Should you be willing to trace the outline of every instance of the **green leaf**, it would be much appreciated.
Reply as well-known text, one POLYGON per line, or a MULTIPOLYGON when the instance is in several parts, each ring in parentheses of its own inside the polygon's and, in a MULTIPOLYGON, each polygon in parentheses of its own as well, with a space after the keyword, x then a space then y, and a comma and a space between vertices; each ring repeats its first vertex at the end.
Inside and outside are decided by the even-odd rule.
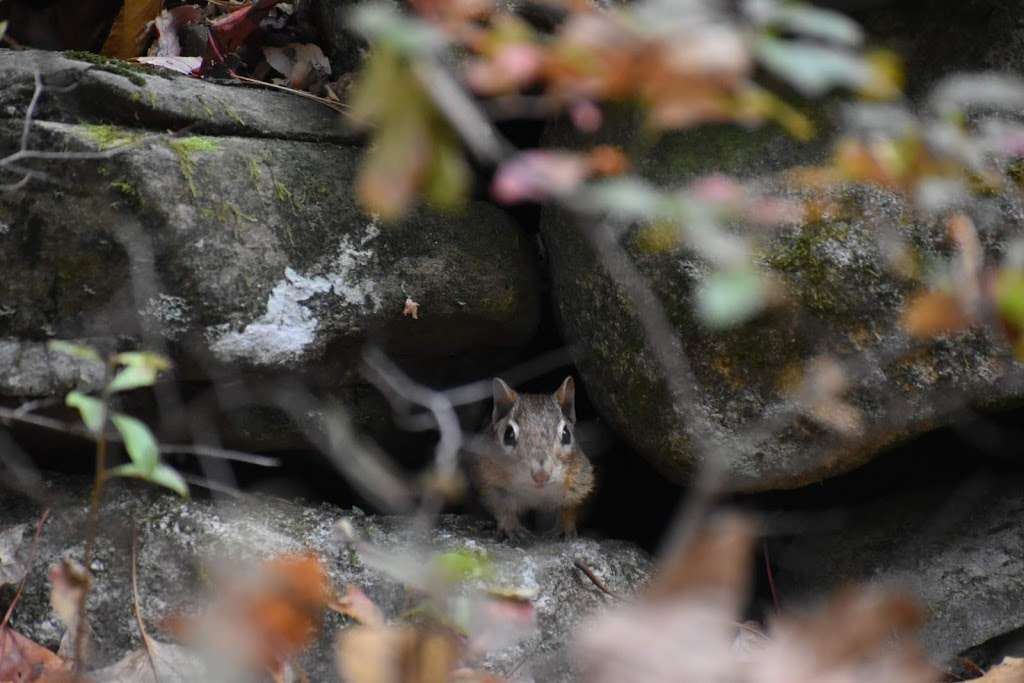
POLYGON ((150 367, 158 371, 163 371, 171 368, 171 362, 165 357, 159 354, 144 351, 140 352, 123 352, 115 355, 113 359, 118 364, 131 367, 150 367))
POLYGON ((747 3, 748 10, 759 24, 774 27, 805 36, 831 42, 852 46, 862 44, 864 37, 864 32, 856 22, 841 13, 800 3, 780 3, 769 0, 765 1, 747 3))
MULTIPOLYGON (((96 350, 91 347, 84 345, 80 345, 60 340, 50 340, 47 345, 49 350, 55 352, 71 356, 82 360, 93 361, 102 364, 102 360, 96 350)), ((0 36, 2 36, 2 31, 0 31, 0 36)))
POLYGON ((426 197, 434 207, 447 210, 459 208, 464 205, 471 178, 471 173, 462 152, 462 148, 446 135, 438 135, 434 151, 434 155, 425 190, 426 197))
POLYGON ((763 66, 792 85, 804 95, 814 97, 824 94, 834 87, 841 86, 860 91, 870 83, 873 75, 871 67, 853 53, 833 47, 783 40, 762 36, 754 43, 754 52, 763 66))
POLYGON ((370 40, 382 42, 408 55, 418 55, 441 49, 445 46, 446 40, 442 32, 426 23, 407 16, 390 3, 380 2, 365 2, 357 5, 349 14, 349 23, 357 31, 370 40))
POLYGON ((440 576, 449 583, 458 583, 473 579, 485 579, 493 576, 493 567, 488 557, 482 552, 469 549, 463 549, 441 554, 435 557, 433 562, 440 576))
POLYGON ((133 463, 129 463, 107 470, 106 477, 121 477, 141 479, 169 489, 184 497, 188 497, 188 485, 178 472, 167 465, 159 464, 148 473, 143 470, 133 463))
POLYGON ((592 183, 582 194, 582 204, 592 210, 605 211, 615 217, 625 220, 652 220, 660 217, 664 217, 669 200, 663 193, 645 181, 634 177, 623 177, 592 183))
POLYGON ((743 269, 739 270, 717 272, 708 277, 697 292, 696 302, 698 317, 709 327, 719 329, 733 326, 745 321, 762 310, 767 302, 766 291, 766 284, 758 273, 752 270, 743 269))
POLYGON ((125 391, 145 386, 150 386, 155 383, 157 372, 156 368, 135 365, 126 367, 118 373, 108 387, 108 391, 113 392, 125 391))
POLYGON ((94 397, 89 396, 78 391, 72 391, 67 394, 65 404, 78 410, 84 423, 89 431, 97 435, 101 433, 104 421, 104 406, 102 401, 94 397))
POLYGON ((1024 272, 1013 270, 1004 270, 998 273, 996 283, 997 305, 1001 314, 1016 326, 1024 328, 1024 272))
POLYGON ((118 413, 112 413, 111 419, 123 438, 126 450, 133 463, 148 475, 158 465, 159 451, 158 444, 148 427, 138 419, 118 413))

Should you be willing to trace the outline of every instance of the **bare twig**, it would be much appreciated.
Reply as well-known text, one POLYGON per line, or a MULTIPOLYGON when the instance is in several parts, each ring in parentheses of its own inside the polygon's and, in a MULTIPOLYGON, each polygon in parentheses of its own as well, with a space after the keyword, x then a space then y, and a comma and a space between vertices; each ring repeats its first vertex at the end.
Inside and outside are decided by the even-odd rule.
MULTIPOLYGON (((463 442, 461 427, 451 402, 444 394, 414 382, 378 349, 370 347, 364 351, 364 364, 368 379, 380 388, 398 415, 404 413, 413 405, 421 406, 432 414, 439 431, 439 441, 435 448, 433 466, 438 479, 443 482, 451 481, 456 477, 458 469, 458 456, 463 442)), ((440 510, 443 500, 431 490, 426 490, 423 495, 420 512, 424 522, 431 521, 440 510)))
POLYGON ((297 96, 314 101, 337 112, 347 116, 349 112, 348 108, 345 104, 322 97, 314 95, 311 93, 268 82, 239 75, 233 71, 230 71, 230 75, 237 80, 246 84, 270 88, 288 93, 297 96))
POLYGON ((133 522, 132 529, 131 572, 133 607, 134 613, 141 638, 146 655, 153 673, 155 683, 159 683, 159 677, 151 649, 150 639, 146 631, 139 604, 137 573, 138 541, 138 530, 133 522))
POLYGON ((622 599, 619 595, 613 591, 584 563, 578 559, 574 559, 573 564, 578 569, 601 591, 610 597, 617 599, 622 599))
MULTIPOLYGON (((228 460, 265 467, 276 467, 280 465, 280 459, 205 445, 183 444, 168 444, 160 443, 159 447, 161 452, 166 453, 187 454, 201 457, 228 460)), ((84 428, 55 419, 29 413, 22 405, 15 409, 0 407, 0 422, 9 423, 15 422, 57 431, 90 440, 94 440, 96 436, 84 428)), ((104 430, 104 438, 109 442, 123 443, 123 437, 115 430, 104 430)), ((34 410, 37 406, 32 406, 27 410, 34 410)))

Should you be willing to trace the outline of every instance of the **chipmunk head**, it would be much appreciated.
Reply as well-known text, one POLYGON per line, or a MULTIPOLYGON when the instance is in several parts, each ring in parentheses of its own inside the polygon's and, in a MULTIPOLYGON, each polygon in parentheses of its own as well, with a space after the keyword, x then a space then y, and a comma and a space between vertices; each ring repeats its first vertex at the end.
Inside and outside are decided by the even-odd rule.
POLYGON ((493 393, 492 432, 496 441, 504 452, 528 465, 530 479, 536 487, 543 487, 549 483, 560 483, 565 477, 565 461, 574 448, 575 427, 574 381, 570 375, 553 394, 518 394, 499 378, 493 380, 493 393))

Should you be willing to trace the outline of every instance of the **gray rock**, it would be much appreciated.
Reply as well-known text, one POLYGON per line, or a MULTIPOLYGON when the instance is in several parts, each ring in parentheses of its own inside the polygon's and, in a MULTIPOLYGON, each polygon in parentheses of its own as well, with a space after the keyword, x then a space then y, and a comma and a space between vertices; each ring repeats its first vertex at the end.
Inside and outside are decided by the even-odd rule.
MULTIPOLYGON (((934 660, 942 662, 967 649, 1024 626, 1024 530, 1021 525, 1021 513, 1024 509, 1024 480, 1020 474, 979 475, 949 485, 921 485, 907 480, 896 492, 848 511, 840 524, 821 524, 831 516, 820 514, 806 520, 808 529, 795 539, 771 544, 777 589, 787 608, 826 596, 831 591, 849 582, 872 581, 907 589, 918 598, 927 615, 921 634, 922 642, 934 660)), ((788 529, 796 522, 792 515, 785 516, 788 529)))
MULTIPOLYGON (((35 181, 21 191, 0 193, 0 335, 5 359, 18 355, 18 375, 4 378, 0 393, 15 398, 62 394, 70 379, 41 371, 38 343, 50 338, 90 338, 111 348, 140 347, 172 352, 178 380, 204 382, 215 376, 258 377, 314 375, 318 387, 348 395, 365 386, 357 375, 360 349, 369 341, 381 345, 426 381, 442 357, 473 368, 460 376, 481 377, 502 367, 508 352, 534 336, 540 311, 534 243, 500 209, 474 202, 456 216, 420 211, 399 225, 385 225, 360 212, 354 187, 361 152, 336 113, 304 99, 276 92, 210 83, 179 75, 155 74, 112 59, 91 63, 55 53, 0 51, 0 150, 16 150, 36 71, 47 86, 37 110, 29 146, 46 151, 108 151, 122 144, 128 147, 106 160, 38 163, 54 182, 35 181), (418 320, 402 315, 407 296, 419 303, 418 320), (187 136, 165 133, 188 126, 187 136)), ((245 420, 238 433, 267 434, 266 444, 244 438, 229 443, 238 448, 299 448, 305 443, 279 414, 245 420)), ((371 420, 384 423, 387 411, 375 410, 371 420)), ((17 175, 4 173, 3 182, 17 181, 17 175)))
POLYGON ((339 114, 317 103, 289 94, 240 84, 220 85, 161 69, 155 69, 86 52, 61 53, 32 50, 19 51, 0 49, 0 118, 22 118, 34 89, 34 74, 38 71, 49 90, 38 105, 37 116, 40 120, 71 123, 89 121, 164 131, 189 127, 190 133, 315 141, 352 142, 357 138, 339 114))
MULTIPOLYGON (((137 527, 139 539, 138 575, 141 611, 150 627, 169 615, 201 609, 205 570, 227 560, 264 560, 276 554, 312 550, 325 559, 333 584, 341 591, 348 582, 361 586, 392 620, 409 607, 407 591, 397 582, 366 565, 356 553, 338 540, 334 527, 343 518, 350 519, 360 535, 379 548, 408 556, 423 551, 473 550, 491 559, 499 585, 534 590, 539 632, 519 644, 491 655, 484 663, 491 671, 532 676, 538 681, 561 681, 571 679, 566 645, 573 627, 587 614, 607 604, 607 598, 573 566, 574 559, 582 561, 614 591, 627 595, 645 581, 651 564, 647 555, 628 543, 613 541, 538 542, 522 548, 495 541, 493 525, 470 517, 445 515, 425 538, 413 533, 407 520, 393 517, 376 517, 327 505, 313 506, 266 497, 220 504, 198 500, 185 501, 133 482, 114 481, 105 494, 94 570, 96 584, 89 601, 89 617, 97 637, 100 664, 112 662, 139 646, 130 593, 130 549, 132 524, 137 527)), ((62 629, 48 603, 47 567, 65 556, 82 556, 89 481, 81 478, 51 478, 44 496, 52 500, 53 511, 40 540, 38 553, 26 590, 11 622, 16 630, 49 647, 57 648, 62 629)), ((332 638, 347 620, 333 614, 328 617, 323 637, 302 661, 314 681, 334 680, 332 638)), ((0 529, 38 519, 40 507, 26 499, 7 497, 0 509, 0 529)))
MULTIPOLYGON (((729 459, 726 465, 732 488, 749 491, 796 487, 854 468, 871 458, 883 447, 942 424, 951 401, 958 397, 993 408, 1021 396, 1024 374, 997 338, 979 331, 956 335, 934 343, 920 354, 906 355, 909 342, 898 321, 912 285, 887 266, 879 241, 880 228, 890 227, 906 237, 923 263, 950 255, 942 223, 915 219, 903 199, 883 190, 847 190, 833 198, 844 208, 839 215, 772 233, 758 255, 759 264, 782 279, 791 295, 791 303, 742 327, 718 333, 703 326, 694 313, 694 293, 709 265, 686 251, 653 252, 643 249, 633 228, 621 243, 659 297, 694 369, 697 404, 688 407, 710 424, 710 433, 691 433, 668 395, 661 369, 648 350, 634 305, 609 278, 572 218, 558 211, 545 212, 541 229, 549 251, 555 294, 566 341, 578 349, 577 365, 594 404, 621 434, 672 479, 686 480, 694 467, 693 439, 719 444, 729 459), (870 438, 847 438, 803 419, 788 421, 786 428, 755 444, 739 436, 759 418, 781 413, 788 406, 779 378, 821 353, 862 362, 850 400, 864 415, 870 438)), ((801 145, 771 127, 751 134, 737 127, 721 126, 668 136, 640 157, 637 172, 661 186, 679 187, 696 176, 719 171, 760 180, 791 166, 823 159, 825 144, 801 145)), ((997 257, 1010 237, 1024 228, 1021 210, 1010 200, 987 198, 971 209, 988 257, 997 257)), ((638 119, 622 114, 612 120, 603 138, 629 148, 640 144, 638 119)), ((561 128, 549 132, 549 142, 560 146, 578 144, 578 138, 561 128)))

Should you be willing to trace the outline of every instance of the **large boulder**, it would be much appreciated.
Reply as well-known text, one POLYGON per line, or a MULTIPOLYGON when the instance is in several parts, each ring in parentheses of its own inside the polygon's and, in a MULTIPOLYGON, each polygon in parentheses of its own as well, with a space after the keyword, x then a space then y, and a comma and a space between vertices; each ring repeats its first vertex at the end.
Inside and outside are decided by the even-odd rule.
MULTIPOLYGON (((704 421, 707 431, 694 432, 668 394, 662 369, 649 351, 635 305, 609 276, 582 231, 589 229, 558 210, 544 212, 541 232, 549 251, 556 302, 566 341, 577 350, 577 364, 592 401, 621 435, 671 478, 685 481, 695 468, 695 439, 718 445, 733 489, 750 491, 797 487, 859 466, 886 446, 942 424, 955 396, 993 409, 1021 398, 1022 365, 1012 361, 999 341, 981 330, 952 336, 912 354, 899 317, 913 285, 888 265, 879 240, 880 226, 899 231, 915 249, 922 264, 951 255, 943 222, 918 219, 901 197, 887 191, 850 188, 831 198, 839 210, 769 235, 757 257, 759 265, 785 283, 790 303, 741 327, 720 332, 708 328, 695 316, 694 293, 710 267, 689 251, 652 251, 636 226, 626 233, 620 244, 658 296, 694 370, 696 403, 686 408, 704 421), (820 354, 859 360, 849 400, 863 413, 867 437, 852 438, 799 417, 760 441, 743 437, 743 430, 765 417, 784 413, 791 404, 784 378, 820 354)), ((657 146, 642 147, 642 121, 623 112, 607 125, 601 140, 639 151, 638 173, 662 187, 678 187, 703 174, 722 172, 753 181, 776 179, 785 168, 825 160, 828 138, 803 146, 771 127, 750 133, 736 126, 717 126, 665 137, 657 146)), ((983 198, 972 210, 984 248, 994 257, 1024 225, 1010 200, 983 198)), ((548 133, 548 142, 562 147, 579 144, 578 137, 560 126, 548 133)), ((821 129, 830 130, 829 116, 820 115, 821 129)))
MULTIPOLYGON (((141 484, 115 480, 105 493, 92 571, 95 579, 87 616, 96 635, 97 667, 118 659, 141 645, 132 607, 130 560, 133 524, 137 531, 139 547, 137 567, 140 612, 152 631, 165 617, 202 610, 207 571, 232 561, 259 561, 281 554, 313 551, 325 560, 333 585, 341 592, 349 582, 362 588, 390 620, 409 609, 412 592, 349 548, 333 530, 343 518, 350 521, 358 534, 380 550, 410 559, 450 551, 470 551, 485 558, 493 569, 495 585, 532 593, 538 630, 520 643, 490 654, 484 663, 491 671, 544 681, 571 681, 571 662, 566 649, 574 627, 586 615, 608 604, 607 597, 573 563, 581 562, 615 593, 630 594, 646 580, 651 562, 646 554, 632 545, 616 541, 575 540, 571 542, 539 541, 523 548, 496 541, 493 525, 470 517, 444 515, 425 536, 418 533, 408 518, 366 516, 357 510, 344 510, 325 504, 314 506, 268 497, 226 501, 183 500, 141 484)), ((49 603, 48 567, 65 557, 82 557, 90 481, 82 478, 50 478, 41 495, 54 506, 40 539, 27 586, 10 623, 15 630, 55 650, 64 631, 49 603)), ((330 615, 321 639, 302 660, 303 669, 316 681, 334 680, 332 637, 349 622, 337 615, 330 615)), ((24 523, 24 542, 29 543, 42 506, 30 499, 11 496, 0 509, 0 532, 24 523)))
MULTIPOLYGON (((830 506, 828 513, 781 513, 780 528, 801 528, 800 536, 772 542, 771 551, 777 591, 786 608, 823 598, 846 584, 869 581, 904 589, 918 599, 925 611, 925 623, 921 631, 922 642, 935 661, 946 661, 965 650, 1024 627, 1024 534, 1020 514, 1024 506, 1024 477, 1019 473, 979 473, 944 482, 918 482, 910 471, 905 479, 873 499, 840 512, 830 506)), ((921 456, 920 464, 927 467, 928 455, 921 456)))
MULTIPOLYGON (((358 384, 359 349, 370 340, 429 374, 439 359, 473 358, 475 375, 495 370, 506 352, 533 337, 539 309, 534 248, 530 238, 493 205, 475 202, 459 214, 417 213, 399 225, 386 225, 363 213, 355 201, 355 178, 361 153, 338 113, 298 97, 146 70, 105 58, 26 51, 0 51, 0 150, 16 150, 37 72, 45 87, 28 140, 32 150, 110 153, 106 160, 35 162, 50 181, 34 180, 22 189, 0 193, 0 336, 5 356, 18 355, 24 378, 5 378, 4 394, 15 397, 58 395, 68 388, 69 372, 50 371, 53 360, 40 361, 41 342, 51 338, 88 339, 103 346, 141 346, 174 352, 178 379, 202 381, 219 372, 295 373, 313 375, 318 386, 348 391, 358 384), (418 303, 418 316, 403 315, 407 297, 418 303)), ((19 175, 4 171, 3 182, 15 182, 19 175)))

